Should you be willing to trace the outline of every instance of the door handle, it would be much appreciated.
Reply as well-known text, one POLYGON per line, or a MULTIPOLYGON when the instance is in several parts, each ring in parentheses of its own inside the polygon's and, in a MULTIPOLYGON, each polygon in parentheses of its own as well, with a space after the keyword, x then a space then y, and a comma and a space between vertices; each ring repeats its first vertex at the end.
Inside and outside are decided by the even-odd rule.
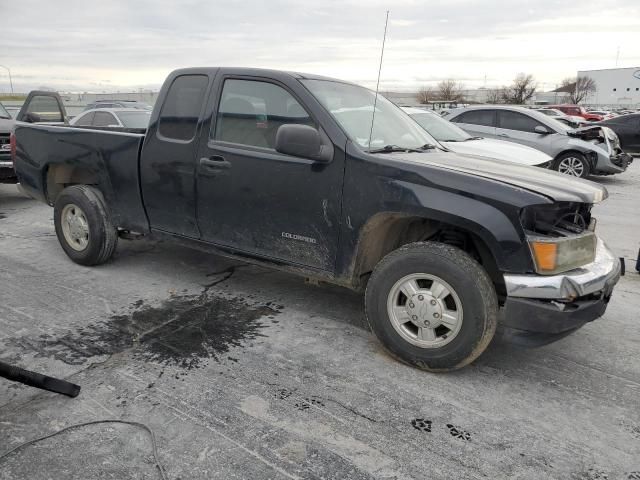
POLYGON ((211 169, 227 169, 231 167, 231 163, 225 160, 224 157, 218 155, 214 155, 210 157, 204 157, 200 158, 199 162, 201 166, 211 169))
POLYGON ((500 137, 510 138, 509 135, 503 133, 499 133, 499 134, 496 135, 500 137))

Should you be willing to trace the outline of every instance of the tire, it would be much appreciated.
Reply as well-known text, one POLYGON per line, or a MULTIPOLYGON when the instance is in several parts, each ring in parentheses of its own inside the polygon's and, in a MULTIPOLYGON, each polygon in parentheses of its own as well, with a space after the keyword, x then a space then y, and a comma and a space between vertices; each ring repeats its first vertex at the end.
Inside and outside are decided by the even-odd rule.
POLYGON ((492 282, 484 268, 464 251, 449 245, 432 242, 423 242, 406 245, 384 257, 375 268, 368 283, 365 294, 365 309, 370 328, 389 352, 399 360, 424 370, 435 372, 451 371, 464 367, 473 361, 487 348, 495 333, 498 315, 498 304, 495 289, 492 282), (403 306, 397 306, 402 303, 402 294, 395 294, 403 279, 412 278, 418 288, 411 298, 415 300, 415 305, 407 296, 403 306), (405 311, 411 319, 401 326, 393 319, 391 311, 405 311), (444 322, 433 329, 433 334, 426 335, 430 329, 418 327, 430 323, 432 327, 440 321, 444 322), (460 318, 455 327, 451 326, 451 316, 460 318), (439 299, 437 293, 441 286, 446 288, 439 299), (450 324, 444 326, 445 316, 450 324), (438 311, 440 320, 434 320, 438 311))
POLYGON ((591 172, 591 166, 585 156, 577 152, 566 152, 557 157, 554 163, 554 170, 564 174, 581 178, 587 178, 591 172))
POLYGON ((61 245, 66 254, 76 263, 87 266, 102 264, 111 258, 116 248, 118 239, 117 230, 113 225, 103 197, 100 191, 93 187, 84 185, 75 185, 65 188, 56 200, 54 207, 54 221, 56 234, 61 245))

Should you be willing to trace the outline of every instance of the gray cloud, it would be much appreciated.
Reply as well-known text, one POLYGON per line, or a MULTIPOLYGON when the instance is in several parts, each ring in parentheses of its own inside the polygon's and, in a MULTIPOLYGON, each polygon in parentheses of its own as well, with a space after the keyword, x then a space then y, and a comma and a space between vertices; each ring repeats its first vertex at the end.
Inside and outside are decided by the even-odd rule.
MULTIPOLYGON (((621 58, 627 67, 640 64, 640 8, 636 0, 606 0, 574 2, 544 0, 517 2, 507 0, 422 2, 413 0, 379 1, 327 0, 312 6, 307 2, 281 0, 263 1, 150 0, 95 2, 68 0, 46 2, 31 0, 1 0, 3 19, 0 35, 0 64, 11 66, 17 89, 43 85, 79 90, 110 89, 159 85, 168 71, 181 66, 230 65, 293 69, 344 78, 372 86, 375 82, 385 9, 392 8, 381 86, 386 89, 409 89, 452 77, 471 86, 483 85, 485 76, 490 84, 506 84, 520 71, 532 72, 539 80, 552 84, 580 69, 612 67, 618 44, 621 48, 621 58)), ((3 72, 0 68, 0 91, 6 91, 3 72)))

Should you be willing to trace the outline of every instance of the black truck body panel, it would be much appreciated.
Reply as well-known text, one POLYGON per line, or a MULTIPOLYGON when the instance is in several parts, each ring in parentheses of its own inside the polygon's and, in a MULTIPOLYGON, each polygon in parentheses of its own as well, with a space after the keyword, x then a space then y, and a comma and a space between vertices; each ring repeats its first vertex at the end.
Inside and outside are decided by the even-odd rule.
POLYGON ((573 181, 542 169, 515 167, 508 163, 459 155, 439 149, 403 154, 370 154, 353 144, 331 115, 299 80, 320 77, 260 69, 199 68, 174 71, 167 79, 157 100, 146 135, 18 123, 16 129, 17 145, 16 170, 23 187, 34 197, 53 203, 54 199, 48 192, 48 171, 58 164, 89 173, 105 197, 117 228, 143 233, 157 231, 212 249, 305 273, 357 288, 360 274, 366 273, 366 251, 384 240, 368 237, 377 227, 392 219, 411 218, 440 222, 468 231, 486 247, 500 272, 530 273, 535 270, 519 217, 521 209, 530 205, 567 201, 592 203, 604 199, 607 191, 588 182, 573 181), (213 135, 223 82, 228 79, 259 80, 281 86, 305 108, 334 153, 331 162, 320 162, 260 148, 214 140, 213 135), (196 132, 191 140, 167 139, 160 134, 159 119, 169 89, 176 78, 190 75, 206 77, 207 90, 197 120, 196 132))
POLYGON ((124 229, 142 232, 150 231, 142 201, 139 185, 138 157, 144 136, 139 134, 107 132, 98 132, 86 129, 44 125, 27 125, 18 123, 15 129, 16 137, 21 139, 19 153, 15 161, 20 171, 19 180, 23 189, 33 197, 51 204, 55 200, 48 195, 47 174, 50 168, 57 166, 65 166, 69 168, 60 171, 60 175, 70 175, 74 169, 81 169, 90 174, 92 179, 101 191, 110 206, 114 223, 124 229))

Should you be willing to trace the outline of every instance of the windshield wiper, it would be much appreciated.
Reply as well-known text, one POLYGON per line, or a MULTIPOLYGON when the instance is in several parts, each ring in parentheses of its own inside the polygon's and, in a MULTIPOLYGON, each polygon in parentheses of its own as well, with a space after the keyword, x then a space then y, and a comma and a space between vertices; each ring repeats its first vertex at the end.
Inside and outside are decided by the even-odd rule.
POLYGON ((376 149, 370 150, 369 149, 368 153, 383 153, 406 152, 422 152, 425 148, 421 147, 418 149, 416 148, 402 147, 395 145, 385 145, 384 147, 376 149))
POLYGON ((480 140, 484 138, 482 137, 477 136, 475 137, 470 137, 464 140, 465 141, 480 140))

